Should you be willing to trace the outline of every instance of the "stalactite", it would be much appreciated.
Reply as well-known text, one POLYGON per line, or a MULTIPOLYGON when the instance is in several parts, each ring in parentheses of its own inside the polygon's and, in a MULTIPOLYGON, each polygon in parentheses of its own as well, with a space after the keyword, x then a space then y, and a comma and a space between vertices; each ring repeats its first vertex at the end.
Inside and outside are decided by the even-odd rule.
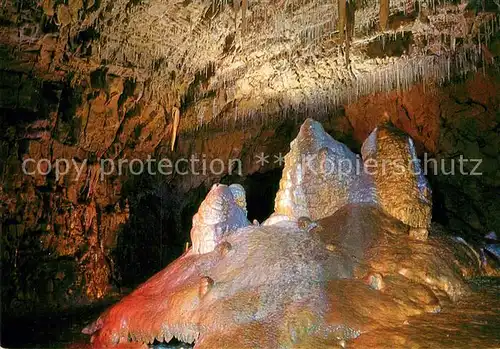
POLYGON ((346 12, 347 8, 346 4, 346 0, 338 0, 338 29, 339 33, 342 38, 344 37, 344 33, 346 20, 347 14, 346 12))
POLYGON ((350 46, 352 39, 354 31, 355 22, 355 4, 353 0, 351 0, 346 2, 346 7, 345 38, 345 54, 346 66, 349 66, 350 62, 350 55, 349 57, 350 50, 350 46))
POLYGON ((380 27, 382 31, 386 30, 388 25, 389 11, 389 0, 380 0, 380 6, 379 15, 380 27))
POLYGON ((451 78, 451 60, 450 56, 448 56, 447 61, 447 80, 449 81, 451 78))
POLYGON ((242 34, 246 32, 247 22, 246 14, 248 7, 248 0, 242 0, 241 4, 242 10, 242 34))
POLYGON ((212 104, 212 119, 214 119, 216 117, 217 113, 216 98, 214 98, 212 104))

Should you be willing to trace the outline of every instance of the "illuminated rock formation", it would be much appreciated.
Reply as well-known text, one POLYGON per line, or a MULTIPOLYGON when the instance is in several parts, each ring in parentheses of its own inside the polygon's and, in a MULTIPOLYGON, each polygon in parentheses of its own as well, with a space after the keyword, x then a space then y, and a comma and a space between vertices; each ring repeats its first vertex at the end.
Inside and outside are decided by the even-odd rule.
POLYGON ((328 216, 347 203, 354 184, 359 178, 360 159, 343 144, 336 141, 326 133, 320 123, 308 118, 301 127, 298 135, 290 146, 290 151, 285 157, 285 164, 279 190, 276 196, 275 205, 275 213, 296 218, 306 216, 312 219, 320 219, 328 216))
POLYGON ((193 218, 193 226, 191 232, 191 239, 193 246, 193 252, 202 254, 213 251, 216 245, 230 232, 250 224, 246 216, 246 208, 245 191, 240 185, 234 184, 228 186, 220 184, 215 184, 202 203, 197 213, 193 218))
POLYGON ((426 232, 430 225, 432 207, 431 190, 418 159, 413 141, 408 135, 389 124, 381 124, 374 130, 363 144, 361 151, 365 165, 365 171, 372 176, 375 189, 376 200, 384 211, 413 228, 411 233, 418 238, 426 238, 426 232))
POLYGON ((378 204, 382 209, 402 222, 412 227, 410 234, 416 238, 423 239, 427 238, 427 230, 430 224, 432 206, 431 191, 417 158, 413 140, 405 133, 388 124, 382 124, 374 130, 364 143, 362 149, 363 162, 344 145, 336 141, 326 133, 318 122, 308 119, 302 126, 297 137, 291 144, 291 149, 285 158, 285 166, 275 202, 275 214, 296 218, 303 216, 318 219, 329 216, 348 203, 370 202, 378 204))
MULTIPOLYGON (((469 291, 464 278, 480 274, 481 261, 470 247, 453 239, 436 235, 425 241, 416 241, 407 237, 411 227, 387 212, 376 200, 349 202, 348 191, 370 183, 360 176, 352 178, 339 194, 333 196, 334 206, 328 211, 311 210, 310 200, 289 206, 292 217, 277 213, 262 225, 248 225, 243 207, 236 204, 244 202, 242 188, 238 186, 214 186, 195 217, 193 231, 194 247, 104 313, 83 331, 92 335, 92 346, 96 348, 137 346, 155 341, 169 341, 173 336, 184 342, 195 342, 195 349, 306 348, 328 349, 335 345, 342 345, 366 332, 389 326, 401 326, 411 317, 430 312, 434 313, 469 291), (308 217, 296 217, 300 212, 325 217, 314 222, 308 217)), ((317 123, 309 120, 304 124, 291 152, 293 156, 301 156, 301 150, 307 149, 309 154, 326 149, 325 153, 339 157, 347 155, 354 159, 354 155, 329 138, 316 137, 323 134, 317 123)), ((311 176, 305 178, 328 190, 327 183, 311 176)), ((319 192, 311 191, 295 197, 303 198, 319 192)), ((396 201, 395 205, 414 204, 406 201, 396 201)), ((395 153, 397 158, 411 153, 395 153)), ((296 170, 290 178, 301 172, 296 170)))
POLYGON ((408 317, 426 312, 436 312, 451 299, 458 299, 466 290, 460 269, 472 275, 478 272, 478 266, 466 253, 468 248, 460 244, 452 244, 452 239, 433 239, 428 243, 422 244, 408 239, 406 226, 385 214, 375 206, 368 204, 352 204, 344 207, 330 217, 320 221, 321 230, 309 232, 297 228, 276 226, 248 226, 228 235, 215 251, 204 254, 187 253, 142 285, 135 291, 105 313, 85 331, 93 336, 94 348, 110 347, 130 340, 149 344, 155 339, 169 341, 173 336, 185 342, 196 342, 196 348, 274 348, 284 345, 291 347, 309 347, 315 342, 315 348, 327 348, 338 341, 355 338, 362 332, 375 329, 379 326, 402 324, 408 317), (371 280, 376 275, 381 278, 379 290, 374 291, 371 280))

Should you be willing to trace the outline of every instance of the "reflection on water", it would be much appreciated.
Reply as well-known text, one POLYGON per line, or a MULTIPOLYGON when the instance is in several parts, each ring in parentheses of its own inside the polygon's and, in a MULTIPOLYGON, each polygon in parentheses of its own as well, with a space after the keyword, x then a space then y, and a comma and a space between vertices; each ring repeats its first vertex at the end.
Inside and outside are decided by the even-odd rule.
MULTIPOLYGON (((500 278, 480 278, 472 281, 471 286, 473 293, 454 304, 445 308, 438 314, 427 314, 412 318, 401 326, 365 333, 353 341, 347 343, 347 348, 454 348, 458 349, 481 348, 500 348, 500 278)), ((61 348, 70 346, 71 344, 88 342, 89 337, 80 333, 82 328, 97 317, 110 303, 72 310, 61 314, 36 315, 22 318, 2 318, 2 347, 33 348, 61 348)), ((157 349, 173 349, 192 348, 192 346, 180 343, 158 344, 151 347, 157 349)))

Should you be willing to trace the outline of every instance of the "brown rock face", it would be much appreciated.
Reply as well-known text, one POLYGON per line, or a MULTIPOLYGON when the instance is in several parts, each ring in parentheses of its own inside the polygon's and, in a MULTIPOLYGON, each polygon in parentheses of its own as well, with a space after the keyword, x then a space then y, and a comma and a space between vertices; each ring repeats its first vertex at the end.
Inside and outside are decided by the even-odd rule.
POLYGON ((464 81, 443 87, 417 85, 402 93, 377 94, 361 98, 357 102, 346 106, 345 115, 351 127, 352 135, 358 144, 364 141, 373 128, 384 121, 386 113, 393 125, 409 134, 415 142, 415 147, 433 191, 434 205, 433 219, 475 240, 480 239, 489 231, 500 231, 500 223, 496 195, 498 191, 500 162, 498 158, 498 150, 500 146, 498 134, 500 99, 497 92, 500 87, 498 74, 490 69, 485 69, 483 73, 470 74, 464 81), (460 167, 461 157, 465 159, 461 172, 460 167))
POLYGON ((426 86, 418 84, 401 93, 389 93, 385 94, 381 93, 368 96, 362 97, 357 101, 346 106, 345 113, 352 126, 354 138, 360 143, 364 141, 376 126, 385 121, 387 114, 390 122, 400 129, 405 131, 413 138, 416 143, 417 149, 421 152, 423 148, 428 151, 435 153, 440 132, 440 105, 450 97, 434 86, 426 86))
MULTIPOLYGON (((31 79, 23 73, 3 72, 7 78, 2 81, 2 97, 0 101, 2 129, 6 130, 0 141, 2 157, 0 188, 12 204, 2 205, 1 220, 3 241, 2 245, 8 253, 1 258, 5 267, 2 282, 11 286, 2 289, 3 307, 23 311, 36 304, 43 306, 71 303, 85 298, 98 299, 109 293, 112 275, 116 273, 111 255, 117 244, 117 234, 121 227, 129 218, 129 209, 125 199, 120 200, 122 182, 118 177, 104 178, 99 160, 112 144, 116 149, 134 133, 134 129, 124 128, 121 122, 130 111, 129 81, 114 77, 109 80, 109 89, 94 87, 87 81, 75 80, 66 84, 54 80, 31 79), (16 88, 27 84, 27 91, 16 88), (19 233, 3 234, 13 229, 19 233)), ((145 140, 143 147, 150 147, 145 140)))
MULTIPOLYGON (((179 255, 189 237, 190 223, 198 205, 212 183, 229 173, 230 159, 241 160, 241 175, 268 170, 255 162, 254 155, 262 152, 285 153, 295 127, 293 122, 285 121, 273 129, 265 129, 259 124, 249 124, 245 131, 221 130, 209 134, 203 129, 197 135, 183 134, 178 138, 175 151, 170 153, 172 117, 163 106, 152 99, 150 89, 144 84, 110 74, 104 69, 97 69, 87 76, 83 73, 62 81, 53 78, 33 78, 25 73, 2 71, 0 85, 0 128, 5 131, 0 137, 0 225, 2 232, 2 247, 6 252, 2 257, 2 285, 2 305, 9 310, 28 310, 32 307, 64 305, 87 299, 101 298, 110 292, 112 285, 134 285, 179 255), (153 165, 156 175, 132 175, 128 164, 134 158, 146 162, 148 155, 156 159, 190 159, 193 154, 199 159, 192 174, 190 165, 186 176, 161 175, 153 165), (224 167, 214 175, 209 166, 212 159, 222 159, 224 167), (120 174, 118 161, 125 161, 120 174), (25 159, 27 174, 22 170, 25 159), (55 168, 62 170, 57 176, 55 168), (205 165, 200 161, 206 157, 205 165)), ((239 178, 239 166, 236 162, 233 174, 239 178)), ((237 202, 243 199, 235 192, 237 202)))

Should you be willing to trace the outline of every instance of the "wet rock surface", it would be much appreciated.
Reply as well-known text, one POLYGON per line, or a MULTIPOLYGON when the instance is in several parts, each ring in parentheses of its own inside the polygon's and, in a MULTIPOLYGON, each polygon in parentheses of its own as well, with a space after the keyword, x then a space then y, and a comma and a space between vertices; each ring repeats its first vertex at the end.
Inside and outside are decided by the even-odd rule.
MULTIPOLYGON (((482 348, 494 348, 499 346, 497 335, 499 324, 500 302, 497 295, 500 290, 500 285, 497 278, 482 277, 471 279, 467 286, 474 291, 455 303, 442 308, 439 314, 430 313, 414 317, 410 317, 408 321, 396 327, 386 327, 365 333, 348 344, 355 348, 366 348, 367 346, 381 348, 395 348, 416 345, 431 347, 439 347, 468 348, 472 345, 482 348)), ((24 334, 24 338, 14 337, 5 337, 7 347, 31 347, 38 346, 58 348, 70 346, 76 348, 88 348, 87 336, 81 333, 81 328, 101 311, 100 307, 90 308, 80 310, 72 317, 67 313, 57 313, 53 315, 32 317, 23 321, 10 322, 10 325, 34 329, 24 334)), ((171 343, 167 344, 155 342, 152 347, 156 349, 183 349, 191 348, 193 346, 185 343, 177 344, 171 343)))
POLYGON ((497 278, 479 278, 470 281, 469 287, 474 291, 453 305, 443 308, 439 315, 429 313, 419 317, 411 318, 401 326, 386 329, 376 332, 369 332, 361 336, 351 344, 353 348, 364 348, 368 347, 389 348, 414 346, 452 348, 468 348, 472 346, 486 348, 494 348, 500 346, 500 340, 495 336, 499 326, 498 317, 500 310, 500 303, 497 296, 500 286, 497 278))
POLYGON ((255 346, 273 348, 282 342, 291 347, 331 345, 340 339, 349 340, 382 328, 402 326, 410 317, 430 312, 435 313, 466 295, 469 289, 462 275, 477 275, 481 273, 478 262, 465 245, 457 244, 447 237, 431 237, 426 243, 408 239, 406 226, 381 212, 377 207, 367 204, 353 204, 343 208, 331 217, 318 222, 322 229, 318 232, 308 232, 289 226, 250 226, 236 231, 228 236, 226 241, 232 246, 230 252, 222 255, 216 251, 200 255, 189 252, 103 314, 86 332, 94 334, 93 345, 98 347, 111 346, 130 336, 140 342, 169 340, 173 336, 187 342, 196 341, 196 348, 250 348, 255 346), (383 275, 383 286, 376 290, 364 279, 376 274, 383 275), (213 282, 207 292, 199 293, 200 275, 209 275, 213 282))

